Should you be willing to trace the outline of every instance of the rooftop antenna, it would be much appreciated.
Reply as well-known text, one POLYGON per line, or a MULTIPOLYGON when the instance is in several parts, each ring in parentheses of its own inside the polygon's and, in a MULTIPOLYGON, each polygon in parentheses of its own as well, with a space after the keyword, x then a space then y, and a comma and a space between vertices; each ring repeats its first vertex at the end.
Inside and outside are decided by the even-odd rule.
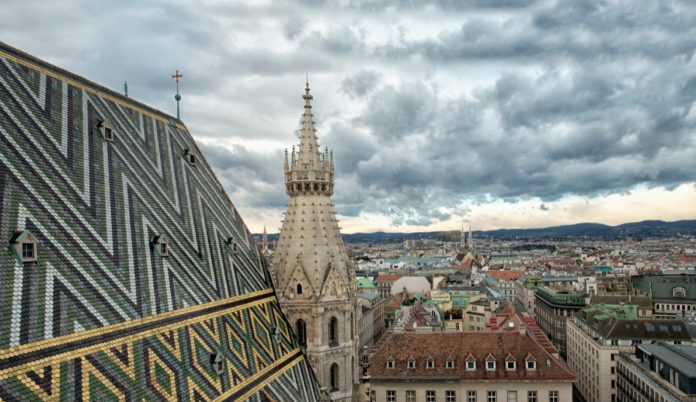
POLYGON ((176 92, 175 97, 174 97, 177 103, 177 120, 180 121, 180 110, 179 103, 181 99, 181 96, 179 92, 179 79, 184 77, 183 76, 179 71, 180 70, 176 70, 175 74, 171 76, 176 82, 176 92))

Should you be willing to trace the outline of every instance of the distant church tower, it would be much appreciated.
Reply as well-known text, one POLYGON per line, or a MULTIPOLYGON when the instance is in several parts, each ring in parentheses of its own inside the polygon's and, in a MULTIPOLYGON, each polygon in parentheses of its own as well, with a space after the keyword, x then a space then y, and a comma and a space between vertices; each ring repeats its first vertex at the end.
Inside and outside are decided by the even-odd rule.
POLYGON ((467 246, 468 250, 473 250, 474 248, 474 244, 473 233, 471 229, 471 226, 469 226, 469 230, 467 242, 467 246))
POLYGON ((350 261, 343 241, 330 197, 333 193, 334 176, 333 153, 320 152, 314 126, 311 102, 313 98, 307 83, 303 97, 305 101, 303 123, 299 149, 285 152, 284 166, 286 191, 290 198, 276 247, 272 267, 273 277, 283 311, 293 326, 300 344, 305 345, 308 358, 321 384, 331 392, 332 401, 350 401, 353 383, 357 381, 358 372, 357 367, 358 332, 356 324, 357 291, 354 268, 350 261))

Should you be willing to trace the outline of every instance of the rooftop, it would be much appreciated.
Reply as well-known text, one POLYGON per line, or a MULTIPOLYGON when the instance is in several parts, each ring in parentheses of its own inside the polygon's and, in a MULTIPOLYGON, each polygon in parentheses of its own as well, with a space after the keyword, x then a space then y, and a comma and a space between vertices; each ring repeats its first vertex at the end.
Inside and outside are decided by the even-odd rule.
POLYGON ((431 333, 409 333, 387 333, 372 357, 370 372, 373 380, 386 379, 408 380, 413 379, 449 379, 503 381, 519 380, 550 381, 575 381, 575 374, 560 360, 555 358, 530 335, 518 332, 506 332, 493 334, 481 332, 431 333), (487 359, 496 361, 496 370, 486 371, 485 363, 487 359), (516 360, 516 370, 506 370, 505 360, 516 360), (536 370, 526 370, 525 360, 532 360, 536 362, 536 370), (466 361, 477 361, 476 370, 467 370, 466 361), (407 365, 409 358, 415 361, 415 368, 409 369, 407 365), (447 359, 454 362, 454 368, 446 368, 447 359), (434 368, 426 368, 429 358, 434 362, 434 368), (387 361, 394 361, 394 368, 387 368, 387 361))
POLYGON ((691 345, 675 345, 658 342, 654 344, 637 345, 637 348, 641 349, 645 354, 651 355, 660 360, 667 363, 670 366, 679 371, 685 376, 692 378, 696 378, 696 347, 691 345))

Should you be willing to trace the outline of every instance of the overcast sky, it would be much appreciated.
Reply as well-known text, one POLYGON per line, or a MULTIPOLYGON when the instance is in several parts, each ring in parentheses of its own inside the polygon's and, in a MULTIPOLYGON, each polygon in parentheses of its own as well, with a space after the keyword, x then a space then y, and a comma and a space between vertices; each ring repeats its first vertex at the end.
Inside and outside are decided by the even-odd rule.
POLYGON ((696 219, 696 3, 692 0, 494 0, 192 1, 3 0, 0 9, 0 40, 119 91, 127 79, 131 97, 175 114, 173 70, 182 70, 182 117, 220 177, 251 230, 277 232, 287 201, 282 180, 282 150, 297 143, 305 73, 309 76, 320 145, 334 149, 337 172, 334 200, 344 232, 385 230, 400 231, 458 229, 464 221, 475 229, 546 226, 590 221, 613 224, 646 219, 696 219))

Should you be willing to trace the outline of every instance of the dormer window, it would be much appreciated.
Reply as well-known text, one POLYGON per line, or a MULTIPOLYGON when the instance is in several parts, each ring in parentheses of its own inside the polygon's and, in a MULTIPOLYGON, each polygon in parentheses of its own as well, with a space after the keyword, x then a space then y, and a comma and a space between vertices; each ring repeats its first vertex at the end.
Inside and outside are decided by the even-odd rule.
POLYGON ((197 161, 196 155, 191 150, 187 148, 182 151, 182 155, 184 158, 190 165, 195 166, 197 161))
POLYGON ((158 234, 153 237, 151 241, 151 248, 161 257, 168 257, 169 253, 168 245, 168 241, 166 237, 162 234, 158 234))
POLYGON ((506 366, 506 370, 511 371, 517 370, 516 369, 516 360, 512 354, 508 354, 508 355, 505 360, 506 366))
POLYGON ((687 294, 686 288, 679 286, 672 289, 672 294, 674 298, 686 298, 687 294))
POLYGON ((486 361, 486 370, 489 371, 494 371, 496 368, 496 362, 491 360, 487 360, 489 361, 486 361))
POLYGON ((429 358, 426 363, 426 368, 429 369, 434 369, 435 367, 435 361, 431 358, 429 358))
POLYGON ((526 368, 528 371, 532 371, 536 370, 536 361, 531 360, 527 360, 529 361, 526 361, 526 368))
POLYGON ((230 249, 233 253, 233 254, 237 254, 239 249, 238 243, 235 241, 233 237, 228 237, 225 241, 225 243, 230 249))
POLYGON ((222 356, 220 353, 211 353, 210 358, 210 363, 212 368, 215 372, 216 374, 221 375, 224 373, 224 364, 222 356))
POLYGON ((455 364, 453 359, 448 359, 446 362, 446 368, 449 369, 453 369, 455 368, 455 364))
POLYGON ((389 360, 387 360, 386 367, 387 369, 391 369, 395 368, 395 361, 391 359, 389 360))
POLYGON ((474 361, 467 361, 466 363, 466 367, 468 371, 475 371, 476 369, 476 362, 474 361))
POLYGON ((107 121, 99 119, 97 123, 97 128, 101 134, 103 138, 107 141, 112 142, 114 137, 114 131, 112 125, 107 121))
POLYGON ((416 368, 415 359, 411 358, 409 358, 407 362, 407 368, 410 369, 414 369, 416 368))
POLYGON ((9 242, 12 249, 15 255, 22 263, 35 262, 37 261, 37 242, 35 237, 27 230, 20 231, 15 231, 9 242))

